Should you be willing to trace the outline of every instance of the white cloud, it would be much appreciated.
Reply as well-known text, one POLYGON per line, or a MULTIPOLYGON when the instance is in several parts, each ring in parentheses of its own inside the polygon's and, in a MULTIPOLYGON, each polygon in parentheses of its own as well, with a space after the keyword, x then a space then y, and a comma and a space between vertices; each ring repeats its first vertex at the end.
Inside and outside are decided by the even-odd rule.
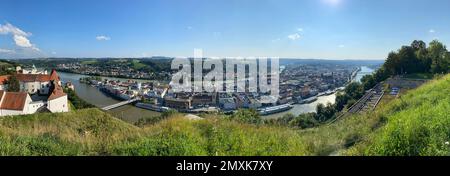
POLYGON ((338 45, 339 48, 345 48, 345 45, 341 44, 342 45, 338 45))
POLYGON ((101 36, 97 36, 96 39, 96 40, 101 41, 108 41, 112 39, 108 36, 100 35, 101 36))
POLYGON ((434 33, 437 32, 433 29, 430 29, 429 32, 430 33, 434 33))
POLYGON ((11 54, 16 52, 14 50, 4 49, 0 48, 0 53, 11 54))
POLYGON ((302 28, 298 28, 297 31, 302 32, 305 30, 302 28))
POLYGON ((15 36, 13 37, 15 42, 17 46, 28 48, 33 47, 33 46, 29 40, 24 36, 17 35, 13 35, 15 36))
POLYGON ((300 35, 297 33, 289 35, 288 36, 289 39, 294 41, 300 39, 300 35))
POLYGON ((32 44, 28 38, 29 37, 33 34, 26 32, 9 23, 4 24, 6 25, 1 25, 0 23, 0 34, 7 35, 11 34, 12 35, 16 45, 23 48, 30 48, 36 51, 40 51, 39 47, 38 49, 34 44, 32 44))
POLYGON ((32 35, 31 34, 31 33, 24 32, 24 31, 16 27, 9 23, 4 24, 6 25, 1 25, 0 23, 0 34, 5 34, 5 35, 10 33, 14 35, 27 36, 27 37, 32 35))

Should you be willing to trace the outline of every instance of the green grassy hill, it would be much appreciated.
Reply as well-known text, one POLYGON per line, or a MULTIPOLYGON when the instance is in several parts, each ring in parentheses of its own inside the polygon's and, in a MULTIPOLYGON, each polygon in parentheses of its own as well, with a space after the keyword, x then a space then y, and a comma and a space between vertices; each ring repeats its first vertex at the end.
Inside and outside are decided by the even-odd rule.
POLYGON ((362 115, 357 115, 340 120, 333 124, 306 130, 300 130, 282 126, 260 125, 247 124, 219 117, 210 117, 205 120, 194 121, 188 120, 177 114, 154 125, 139 127, 121 121, 97 109, 88 109, 59 114, 39 114, 0 118, 0 155, 149 155, 153 156, 194 155, 276 155, 332 155, 336 154, 345 155, 449 155, 450 127, 450 74, 407 93, 400 98, 383 105, 374 112, 362 115))
POLYGON ((178 115, 154 125, 140 128, 121 121, 97 109, 86 109, 74 112, 59 114, 40 114, 0 118, 0 155, 150 155, 154 156, 181 155, 305 155, 305 150, 299 142, 299 135, 296 131, 285 128, 249 125, 222 119, 214 118, 198 121, 192 121, 185 119, 178 115))
POLYGON ((350 150, 349 154, 363 155, 402 156, 414 156, 423 155, 427 156, 434 155, 450 155, 450 74, 442 78, 433 81, 413 91, 390 103, 380 112, 376 115, 386 119, 386 125, 381 128, 367 138, 367 140, 350 150))

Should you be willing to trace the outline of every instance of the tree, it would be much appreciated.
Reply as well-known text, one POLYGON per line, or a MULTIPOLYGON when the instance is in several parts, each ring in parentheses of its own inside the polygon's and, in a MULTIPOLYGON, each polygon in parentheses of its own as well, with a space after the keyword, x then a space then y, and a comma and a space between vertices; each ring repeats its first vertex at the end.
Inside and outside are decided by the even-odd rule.
POLYGON ((405 74, 405 73, 409 74, 410 73, 414 73, 418 72, 419 61, 418 60, 416 57, 415 51, 413 47, 408 46, 404 46, 398 51, 397 55, 398 55, 399 62, 396 68, 400 70, 396 70, 397 73, 401 74, 405 74))
POLYGON ((246 123, 248 123, 257 124, 261 122, 261 119, 259 114, 256 110, 252 109, 241 109, 236 112, 236 113, 231 116, 231 119, 246 123))
POLYGON ((305 114, 302 114, 297 117, 296 117, 289 122, 290 127, 291 126, 298 127, 302 129, 311 128, 316 126, 319 124, 315 118, 316 113, 309 113, 305 114))
POLYGON ((421 40, 414 40, 411 45, 411 47, 412 47, 416 50, 426 49, 426 43, 421 40))
POLYGON ((377 83, 375 80, 373 75, 365 75, 361 80, 364 90, 368 90, 374 87, 377 83))
POLYGON ((19 92, 20 90, 20 83, 15 74, 11 75, 8 79, 8 87, 7 91, 12 92, 19 92))
POLYGON ((341 93, 337 94, 336 98, 335 107, 337 111, 342 111, 345 106, 350 98, 347 94, 344 94, 341 93))
POLYGON ((445 45, 436 40, 435 40, 431 42, 429 47, 428 48, 428 56, 430 57, 431 61, 430 72, 435 73, 439 73, 448 72, 448 52, 445 45))
POLYGON ((398 70, 399 70, 400 60, 397 54, 398 53, 392 52, 390 53, 389 53, 388 57, 384 65, 383 66, 390 75, 395 75, 399 73, 398 70))
POLYGON ((353 82, 348 85, 347 86, 345 89, 345 93, 352 99, 358 99, 363 96, 364 92, 363 88, 361 84, 356 82, 353 82))
POLYGON ((316 120, 320 122, 324 122, 334 117, 335 113, 336 113, 335 106, 334 106, 330 103, 329 102, 326 106, 322 104, 318 104, 316 108, 317 114, 315 118, 316 120))
POLYGON ((418 61, 417 67, 419 72, 428 72, 430 69, 431 61, 429 57, 428 56, 427 46, 426 46, 425 42, 415 40, 411 45, 415 51, 415 55, 418 61))

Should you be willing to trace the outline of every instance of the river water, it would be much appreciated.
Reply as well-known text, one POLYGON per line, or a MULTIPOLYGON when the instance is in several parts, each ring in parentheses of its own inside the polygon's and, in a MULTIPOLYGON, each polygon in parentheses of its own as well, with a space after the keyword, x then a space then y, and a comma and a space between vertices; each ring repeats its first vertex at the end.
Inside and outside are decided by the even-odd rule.
MULTIPOLYGON (((103 107, 108 106, 119 102, 121 102, 108 96, 101 92, 95 87, 82 83, 78 80, 82 77, 87 77, 84 75, 77 74, 58 72, 59 75, 63 82, 67 82, 69 81, 73 83, 75 87, 75 90, 78 96, 84 100, 98 107, 103 107)), ((127 105, 109 111, 107 112, 118 118, 128 122, 133 123, 144 117, 152 117, 160 115, 160 113, 139 108, 132 105, 127 105)), ((102 79, 107 79, 125 81, 129 79, 110 78, 106 77, 102 77, 102 79)), ((136 81, 147 82, 144 80, 138 80, 136 81)))
POLYGON ((361 71, 357 73, 357 74, 354 79, 354 81, 360 82, 362 78, 366 75, 371 74, 375 71, 374 70, 368 67, 364 66, 362 66, 361 69, 361 71))
MULTIPOLYGON (((59 72, 59 75, 64 83, 69 81, 73 83, 75 87, 76 92, 79 97, 92 104, 98 107, 103 107, 114 104, 119 102, 119 101, 108 96, 99 91, 97 88, 83 83, 80 83, 79 80, 82 77, 86 77, 85 75, 75 74, 69 73, 59 72)), ((161 113, 135 107, 131 105, 127 105, 109 111, 107 112, 118 118, 130 123, 133 123, 144 117, 150 117, 159 116, 161 113)), ((330 103, 334 104, 335 100, 336 94, 318 97, 318 100, 310 104, 294 105, 294 108, 288 111, 267 116, 262 117, 265 118, 277 118, 281 117, 286 114, 290 113, 296 116, 305 113, 316 112, 316 108, 318 104, 325 104, 330 103)), ((361 67, 361 70, 354 79, 358 81, 365 75, 372 73, 374 70, 367 67, 361 67)), ((102 77, 102 79, 120 80, 123 81, 130 80, 128 79, 113 78, 107 77, 102 77)), ((141 82, 147 82, 149 81, 143 80, 135 80, 141 82)))

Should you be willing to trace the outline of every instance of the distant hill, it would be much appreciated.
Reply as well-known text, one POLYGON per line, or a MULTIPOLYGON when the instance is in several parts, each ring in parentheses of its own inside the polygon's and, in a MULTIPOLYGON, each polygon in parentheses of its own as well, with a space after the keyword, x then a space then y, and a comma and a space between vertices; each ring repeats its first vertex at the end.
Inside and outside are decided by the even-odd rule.
POLYGON ((347 65, 364 66, 377 65, 382 65, 384 62, 384 60, 337 60, 317 59, 289 59, 284 58, 280 59, 280 65, 297 64, 328 64, 347 65))

